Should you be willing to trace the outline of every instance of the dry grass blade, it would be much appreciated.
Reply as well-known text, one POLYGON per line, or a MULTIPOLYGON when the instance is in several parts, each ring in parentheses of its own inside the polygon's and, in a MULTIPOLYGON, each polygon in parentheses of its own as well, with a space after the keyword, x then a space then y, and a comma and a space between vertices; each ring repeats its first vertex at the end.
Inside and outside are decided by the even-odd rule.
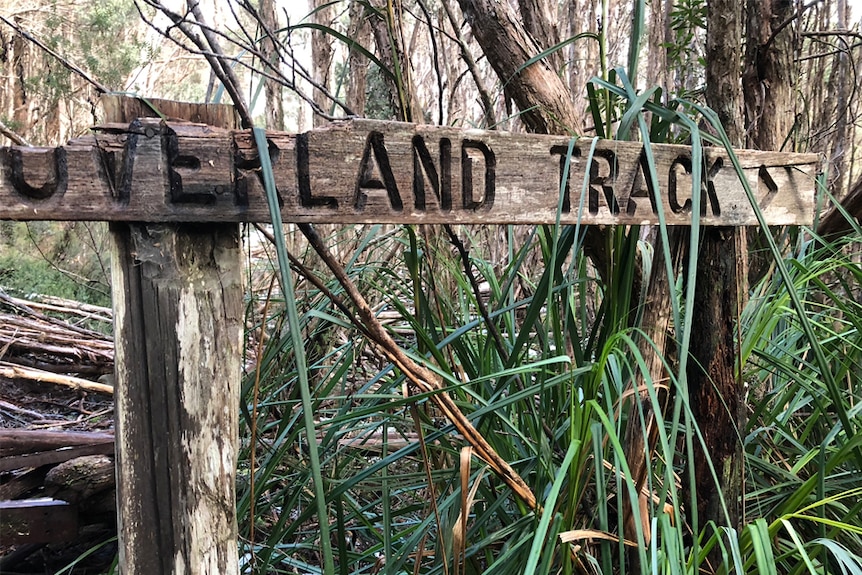
POLYGON ((475 496, 481 482, 485 470, 480 470, 479 474, 471 487, 469 483, 471 467, 472 449, 469 445, 461 449, 460 458, 461 502, 461 508, 453 528, 453 554, 455 558, 455 575, 459 575, 462 571, 462 567, 466 558, 466 546, 467 518, 475 500, 475 496))
MULTIPOLYGON (((617 543, 620 541, 618 537, 610 533, 605 532, 592 529, 579 529, 559 533, 559 538, 562 543, 569 543, 579 541, 605 540, 617 543)), ((635 548, 637 548, 637 543, 627 540, 623 540, 624 545, 635 548)))
POLYGON ((532 509, 537 510, 538 504, 535 495, 523 479, 494 449, 472 424, 446 392, 437 375, 410 359, 385 330, 376 317, 373 311, 340 265, 333 257, 322 239, 311 224, 298 224, 299 228, 339 282, 356 308, 362 328, 374 342, 382 353, 400 370, 419 392, 430 394, 430 398, 473 448, 479 458, 486 462, 507 486, 514 491, 517 496, 532 509))

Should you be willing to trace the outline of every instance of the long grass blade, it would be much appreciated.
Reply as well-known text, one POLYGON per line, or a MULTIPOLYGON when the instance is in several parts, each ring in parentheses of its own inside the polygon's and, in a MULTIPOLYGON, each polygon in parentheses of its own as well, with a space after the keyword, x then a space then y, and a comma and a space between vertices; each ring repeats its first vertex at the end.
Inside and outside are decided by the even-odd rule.
POLYGON ((274 230, 278 257, 280 278, 285 301, 287 315, 301 397, 308 452, 308 459, 311 470, 320 531, 321 553, 324 561, 323 572, 327 575, 335 575, 334 559, 329 528, 329 519, 326 501, 326 489, 321 470, 317 444, 316 428, 303 340, 293 283, 290 272, 289 260, 283 234, 281 215, 265 130, 255 127, 253 131, 259 155, 269 209, 274 230))

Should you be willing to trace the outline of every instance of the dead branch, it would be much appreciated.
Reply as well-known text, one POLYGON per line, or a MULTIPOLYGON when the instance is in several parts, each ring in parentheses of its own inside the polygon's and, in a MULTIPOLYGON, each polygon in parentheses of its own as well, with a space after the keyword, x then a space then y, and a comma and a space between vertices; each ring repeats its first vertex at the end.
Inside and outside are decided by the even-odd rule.
POLYGON ((25 380, 65 386, 80 391, 90 391, 112 395, 114 390, 112 386, 95 382, 77 377, 64 375, 38 369, 26 367, 10 363, 4 361, 0 361, 0 377, 11 379, 25 380))

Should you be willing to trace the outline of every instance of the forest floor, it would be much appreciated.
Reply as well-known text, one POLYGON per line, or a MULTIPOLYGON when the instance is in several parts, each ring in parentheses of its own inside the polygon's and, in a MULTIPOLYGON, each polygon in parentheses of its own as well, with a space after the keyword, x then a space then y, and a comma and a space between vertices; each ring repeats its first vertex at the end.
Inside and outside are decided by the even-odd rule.
POLYGON ((0 574, 58 573, 80 575, 108 572, 117 554, 113 458, 114 402, 109 380, 98 383, 99 373, 112 369, 112 346, 109 336, 82 325, 80 314, 65 314, 30 306, 0 293, 0 405, 0 574), (16 529, 11 519, 21 506, 42 514, 26 529, 16 529), (81 382, 92 382, 94 388, 82 389, 81 382), (73 520, 68 520, 71 507, 73 520))

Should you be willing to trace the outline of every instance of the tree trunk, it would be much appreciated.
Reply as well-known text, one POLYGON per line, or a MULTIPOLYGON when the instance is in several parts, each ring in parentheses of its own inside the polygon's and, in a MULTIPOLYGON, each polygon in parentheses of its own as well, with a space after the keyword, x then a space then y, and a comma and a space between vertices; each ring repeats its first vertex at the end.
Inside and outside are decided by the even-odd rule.
MULTIPOLYGON (((356 50, 349 49, 348 60, 347 94, 346 101, 347 106, 357 114, 361 116, 365 115, 366 92, 368 68, 368 59, 356 50)), ((349 12, 349 18, 348 37, 353 39, 361 46, 367 47, 371 36, 371 32, 365 6, 359 2, 351 2, 349 12)))
MULTIPOLYGON (((748 147, 763 150, 780 150, 785 148, 795 119, 793 91, 793 78, 797 75, 793 65, 794 45, 793 3, 788 0, 748 0, 746 7, 746 41, 742 81, 747 141, 743 143, 748 147)), ((770 263, 764 253, 765 240, 763 234, 774 233, 769 230, 751 230, 749 241, 749 253, 753 254, 749 259, 749 283, 758 283, 768 271, 770 263)))
POLYGON ((522 69, 524 63, 541 52, 541 48, 531 36, 507 2, 497 2, 490 0, 458 0, 461 8, 486 56, 521 112, 520 118, 532 133, 573 134, 582 132, 572 95, 565 83, 546 61, 542 61, 522 69))
MULTIPOLYGON (((848 149, 850 145, 848 117, 850 113, 849 100, 848 96, 851 79, 855 79, 855 73, 850 72, 850 48, 839 49, 833 60, 833 72, 830 79, 829 85, 833 86, 835 91, 835 127, 829 156, 828 187, 833 196, 840 197, 846 186, 850 187, 848 168, 848 149)), ((839 30, 848 30, 848 6, 846 0, 838 0, 837 7, 837 26, 839 30)))
MULTIPOLYGON (((703 230, 698 257, 690 357, 687 370, 689 394, 693 416, 703 436, 705 450, 695 441, 693 462, 694 484, 689 486, 696 497, 697 518, 690 509, 689 520, 697 532, 709 521, 739 530, 742 517, 742 486, 744 456, 741 439, 744 423, 743 389, 738 368, 737 326, 747 291, 746 274, 746 228, 710 228, 703 230), (715 473, 715 478, 710 469, 710 462, 715 473)), ((707 104, 715 110, 732 143, 739 146, 742 139, 742 95, 739 74, 742 51, 742 8, 736 0, 710 0, 708 4, 706 52, 707 104)), ((714 568, 722 562, 720 550, 717 546, 708 559, 714 568)))
MULTIPOLYGON (((526 30, 543 50, 551 48, 560 42, 560 36, 557 22, 559 21, 559 8, 557 2, 548 2, 548 0, 518 0, 519 9, 526 30)), ((555 73, 561 75, 563 64, 562 52, 558 50, 550 54, 546 59, 555 73)))
MULTIPOLYGON (((669 252, 673 277, 669 277, 665 272, 664 250, 660 238, 656 241, 655 254, 648 286, 641 325, 643 334, 638 341, 638 348, 645 360, 648 373, 653 384, 669 379, 664 364, 670 350, 674 349, 672 339, 671 297, 674 297, 674 286, 683 253, 682 247, 688 235, 686 227, 674 226, 668 229, 669 252)), ((637 541, 637 533, 643 533, 647 546, 651 539, 651 516, 649 512, 651 494, 646 494, 643 489, 649 477, 650 465, 658 434, 653 404, 647 391, 635 391, 645 389, 644 377, 640 375, 633 384, 633 401, 630 405, 624 445, 626 461, 632 474, 632 480, 635 485, 642 524, 636 524, 629 496, 621 495, 624 521, 623 532, 628 541, 637 541)), ((636 549, 628 548, 629 572, 639 572, 639 555, 636 549)), ((665 394, 659 394, 660 401, 665 399, 665 394)))
MULTIPOLYGON (((581 132, 580 118, 572 95, 563 79, 545 62, 537 62, 524 69, 523 64, 542 51, 527 32, 518 17, 506 2, 497 2, 490 0, 458 0, 463 12, 470 24, 476 39, 502 82, 507 85, 507 91, 521 111, 520 117, 530 132, 541 133, 574 135, 581 132)), ((584 249, 603 279, 607 279, 609 274, 609 260, 607 252, 607 231, 600 226, 588 226, 584 241, 584 249)))
MULTIPOLYGON (((317 87, 313 88, 313 100, 318 108, 326 112, 332 107, 332 101, 329 95, 330 74, 332 61, 333 51, 329 36, 321 31, 313 30, 311 35, 312 39, 312 62, 313 68, 312 77, 315 83, 327 91, 323 91, 317 87)), ((314 12, 313 17, 315 24, 332 27, 334 17, 334 4, 329 0, 314 0, 313 4, 314 12)), ((316 114, 313 118, 313 127, 320 127, 328 123, 327 119, 316 114)))
POLYGON ((748 143, 757 149, 768 150, 778 150, 783 148, 794 121, 793 92, 793 26, 789 25, 780 30, 778 28, 789 20, 793 13, 793 3, 788 0, 748 0, 747 5, 747 26, 744 69, 742 76, 748 143))
POLYGON ((647 86, 661 86, 665 97, 665 102, 669 97, 670 83, 668 73, 667 45, 671 41, 669 20, 672 0, 653 0, 650 4, 648 46, 649 64, 646 71, 647 77, 647 86))
MULTIPOLYGON (((272 68, 278 69, 280 65, 278 41, 268 35, 273 34, 280 28, 275 0, 260 0, 260 14, 261 20, 266 30, 267 36, 261 40, 261 51, 264 57, 272 68)), ((274 79, 264 78, 266 126, 270 129, 277 130, 284 130, 284 114, 283 87, 281 83, 274 79)))

